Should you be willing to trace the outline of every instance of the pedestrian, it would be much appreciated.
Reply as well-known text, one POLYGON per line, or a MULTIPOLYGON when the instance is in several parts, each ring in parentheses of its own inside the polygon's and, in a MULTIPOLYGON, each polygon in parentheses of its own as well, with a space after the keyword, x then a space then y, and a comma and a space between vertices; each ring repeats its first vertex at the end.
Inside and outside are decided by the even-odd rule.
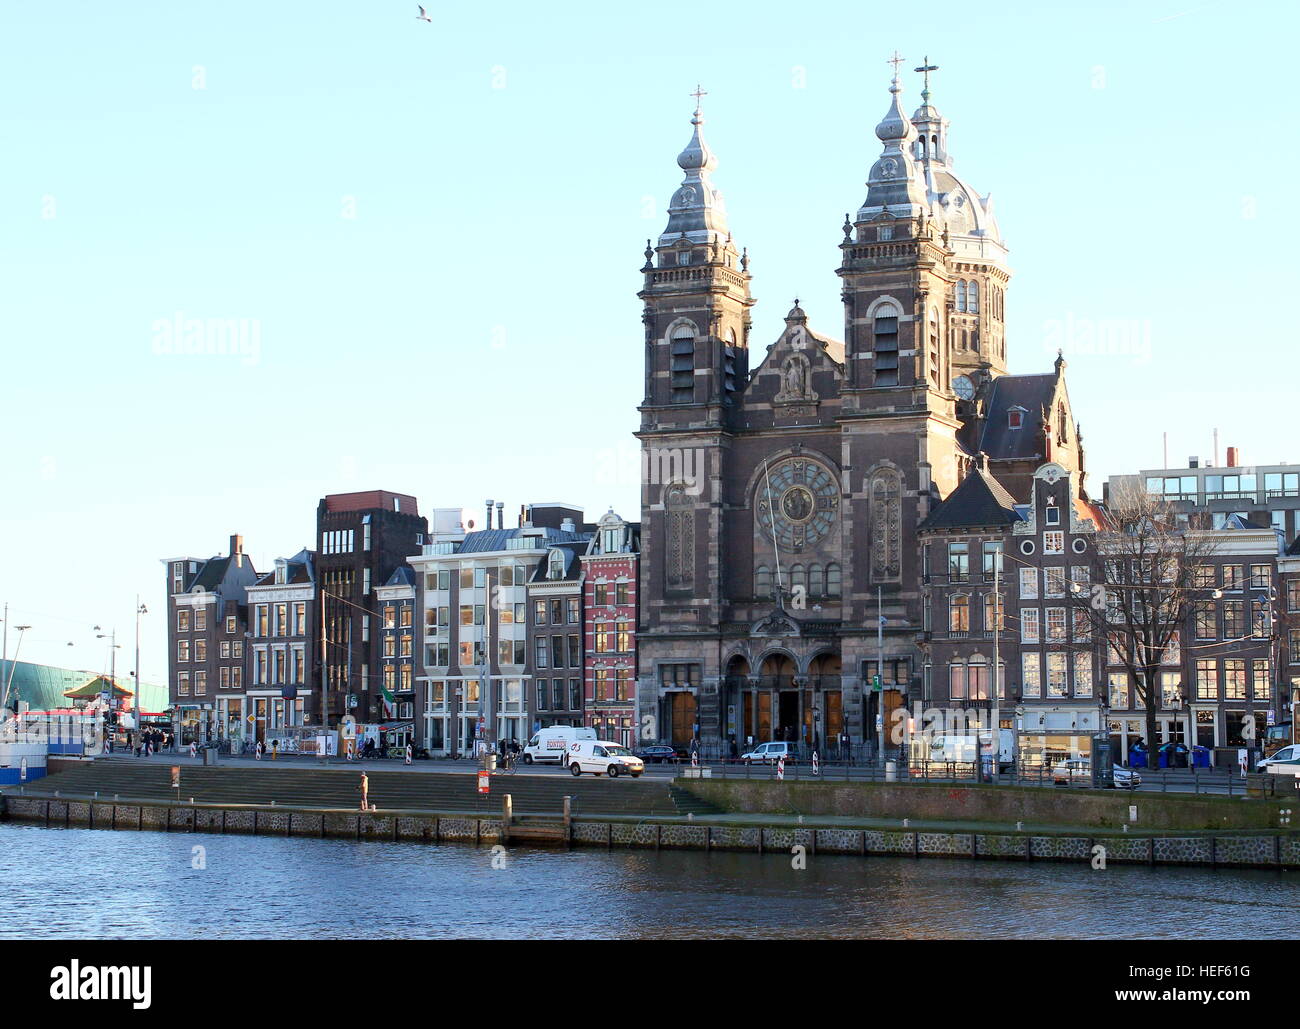
POLYGON ((361 810, 368 810, 368 778, 365 772, 363 771, 360 778, 361 804, 361 810))
POLYGON ((405 747, 405 765, 412 765, 413 753, 412 745, 408 742, 405 747))

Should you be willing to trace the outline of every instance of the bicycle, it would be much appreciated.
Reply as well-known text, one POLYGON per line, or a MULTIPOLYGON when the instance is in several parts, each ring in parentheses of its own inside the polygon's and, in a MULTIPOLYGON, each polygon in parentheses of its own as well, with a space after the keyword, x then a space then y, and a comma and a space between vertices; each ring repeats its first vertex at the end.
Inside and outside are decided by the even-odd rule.
POLYGON ((519 757, 511 753, 507 752, 504 756, 499 759, 498 766, 499 770, 505 774, 514 775, 518 769, 519 764, 521 763, 519 757))

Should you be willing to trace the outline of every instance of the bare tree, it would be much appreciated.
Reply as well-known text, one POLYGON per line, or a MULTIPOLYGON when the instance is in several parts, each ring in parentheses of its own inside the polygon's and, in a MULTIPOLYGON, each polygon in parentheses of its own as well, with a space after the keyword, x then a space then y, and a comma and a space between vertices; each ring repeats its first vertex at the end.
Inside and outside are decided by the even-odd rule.
POLYGON ((1106 662, 1123 664, 1145 709, 1146 737, 1149 765, 1156 766, 1157 714, 1162 704, 1161 675, 1176 664, 1181 672, 1180 637, 1195 606, 1211 592, 1204 572, 1218 544, 1217 536, 1195 519, 1189 520, 1161 497, 1148 493, 1140 481, 1123 487, 1111 497, 1098 533, 1096 569, 1100 580, 1089 588, 1075 583, 1076 619, 1087 619, 1098 642, 1110 650, 1106 662))

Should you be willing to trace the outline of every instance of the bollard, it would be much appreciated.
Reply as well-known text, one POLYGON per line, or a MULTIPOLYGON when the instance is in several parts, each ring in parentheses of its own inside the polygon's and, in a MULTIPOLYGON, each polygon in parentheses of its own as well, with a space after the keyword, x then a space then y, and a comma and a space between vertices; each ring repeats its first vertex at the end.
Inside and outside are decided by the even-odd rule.
POLYGON ((688 822, 693 822, 693 812, 688 812, 687 817, 688 822))
POLYGON ((503 798, 502 837, 503 842, 509 843, 509 831, 512 820, 512 796, 504 793, 503 798))
POLYGON ((903 828, 910 828, 910 818, 903 818, 903 828))
POLYGON ((572 812, 571 813, 572 797, 568 795, 563 797, 563 819, 566 830, 571 826, 572 812))
POLYGON ((1023 831, 1023 822, 1019 820, 1016 824, 1016 831, 1023 831))

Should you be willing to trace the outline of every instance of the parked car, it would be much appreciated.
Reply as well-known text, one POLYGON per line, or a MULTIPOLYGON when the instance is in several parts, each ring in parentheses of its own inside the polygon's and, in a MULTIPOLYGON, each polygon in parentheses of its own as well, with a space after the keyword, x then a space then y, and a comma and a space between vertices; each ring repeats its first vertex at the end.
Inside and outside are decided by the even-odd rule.
POLYGON ((739 756, 742 762, 776 763, 780 758, 784 758, 788 763, 797 760, 798 744, 790 742, 766 742, 739 756))
POLYGON ((679 749, 670 745, 652 744, 643 746, 633 753, 645 762, 663 763, 681 760, 679 749))
POLYGON ((1112 788, 1133 790, 1141 785, 1141 777, 1137 772, 1115 764, 1112 770, 1112 788))
POLYGON ((598 776, 604 774, 611 778, 615 778, 625 773, 637 778, 644 772, 644 762, 625 747, 609 741, 589 740, 578 740, 571 744, 565 759, 572 775, 576 777, 587 771, 598 776))

